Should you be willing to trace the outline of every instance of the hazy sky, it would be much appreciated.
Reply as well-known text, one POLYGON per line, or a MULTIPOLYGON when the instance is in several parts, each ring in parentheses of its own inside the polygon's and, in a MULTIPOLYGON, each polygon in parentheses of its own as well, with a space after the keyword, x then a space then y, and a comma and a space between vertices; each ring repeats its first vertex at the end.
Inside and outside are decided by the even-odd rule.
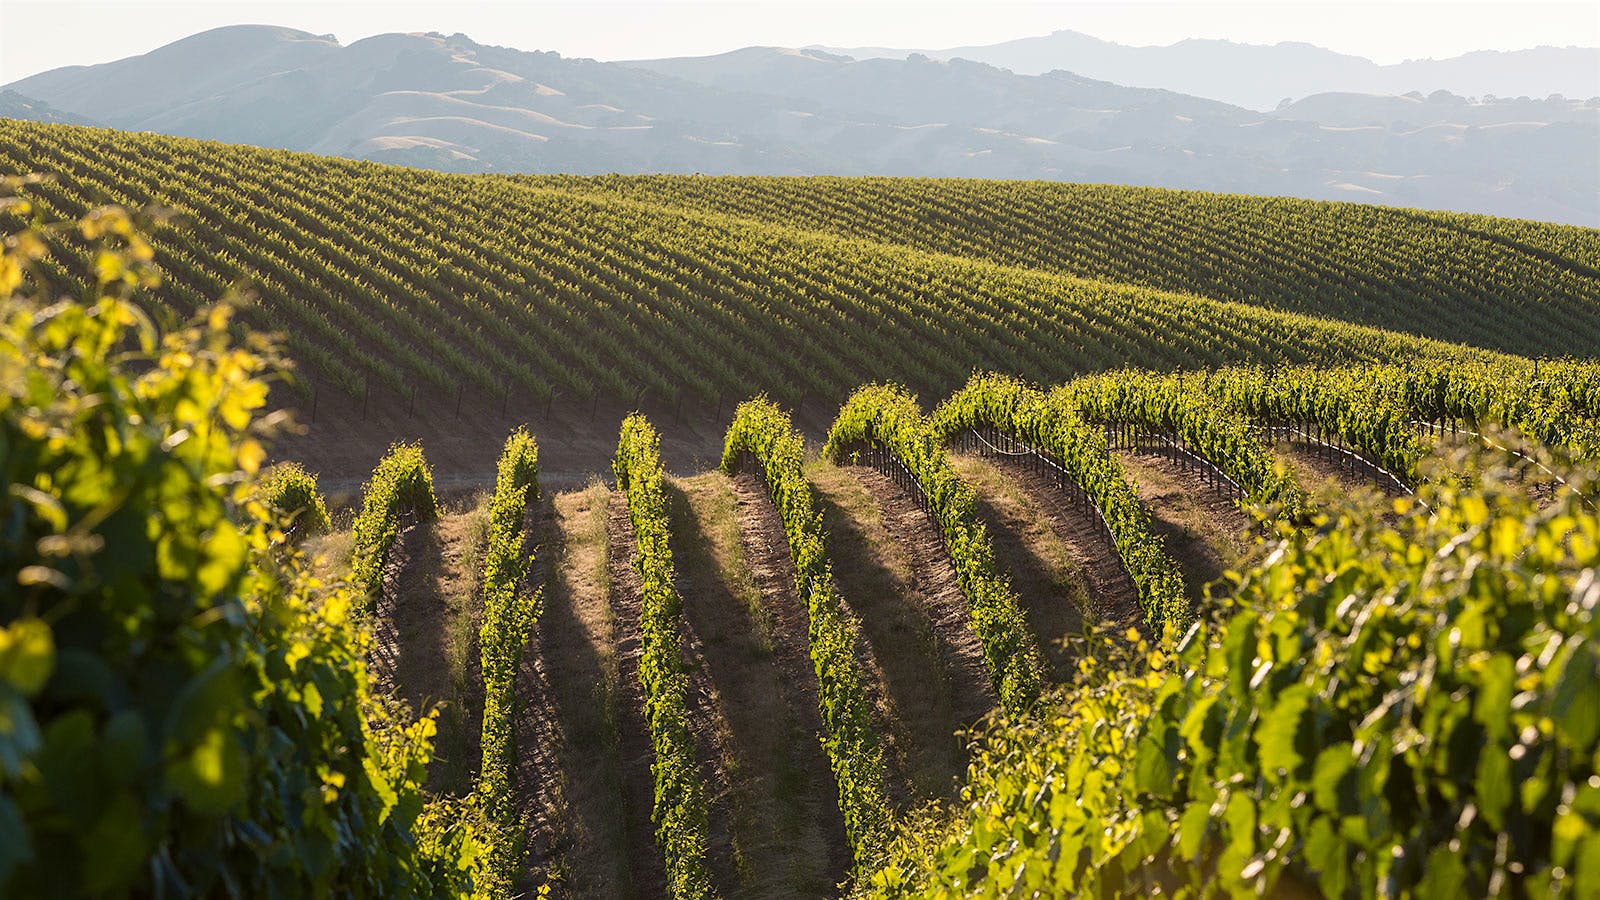
POLYGON ((931 2, 751 0, 740 2, 685 2, 681 0, 569 2, 450 0, 423 3, 380 0, 152 2, 129 0, 0 0, 0 84, 61 65, 97 63, 141 53, 197 31, 236 23, 271 23, 337 36, 344 44, 377 33, 400 31, 463 32, 476 41, 528 50, 555 50, 567 56, 620 59, 715 53, 750 45, 894 46, 931 49, 994 42, 1067 28, 1128 44, 1165 44, 1188 37, 1226 38, 1251 44, 1299 40, 1389 63, 1408 58, 1451 56, 1474 49, 1520 49, 1543 44, 1600 46, 1600 4, 1593 2, 1334 2, 1307 0, 1244 3, 1207 0, 1124 0, 1120 2, 931 2))

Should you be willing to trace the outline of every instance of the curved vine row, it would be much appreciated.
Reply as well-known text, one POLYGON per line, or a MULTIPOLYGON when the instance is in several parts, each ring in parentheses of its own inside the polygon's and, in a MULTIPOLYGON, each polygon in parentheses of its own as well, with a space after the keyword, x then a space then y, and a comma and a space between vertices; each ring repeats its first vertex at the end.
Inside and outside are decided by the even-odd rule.
POLYGON ((1193 452, 1210 462, 1246 491, 1246 498, 1259 507, 1275 509, 1291 521, 1303 520, 1309 509, 1305 492, 1278 464, 1244 417, 1215 404, 1198 391, 1185 390, 1183 380, 1152 373, 1126 371, 1082 378, 1055 388, 1050 401, 1076 411, 1088 421, 1119 423, 1173 436, 1193 452))
POLYGON ((914 477, 947 546, 967 603, 971 625, 980 642, 996 694, 1007 710, 1024 710, 1038 698, 1042 687, 1040 652, 1026 624, 1016 596, 1006 579, 996 571, 992 547, 984 525, 979 521, 974 494, 949 465, 940 441, 914 398, 896 386, 872 385, 858 389, 843 406, 829 433, 822 454, 836 462, 846 462, 860 449, 879 448, 893 456, 914 477))
POLYGON ((986 426, 1001 429, 1053 456, 1055 461, 1095 505, 1108 528, 1126 570, 1137 587, 1146 624, 1158 634, 1170 627, 1182 632, 1192 617, 1181 573, 1152 528, 1150 516, 1120 465, 1109 453, 1103 430, 1089 426, 1070 408, 1013 378, 992 374, 974 375, 965 387, 945 401, 932 414, 932 429, 946 440, 963 430, 986 426))
POLYGON ((860 640, 857 627, 838 593, 826 552, 826 537, 814 494, 803 472, 804 442, 785 414, 772 402, 762 398, 740 403, 727 432, 721 468, 732 475, 747 455, 755 460, 782 521, 796 572, 796 592, 807 606, 810 653, 818 683, 819 708, 825 731, 823 741, 836 781, 848 839, 858 869, 876 856, 890 815, 884 791, 884 760, 856 652, 860 640))
POLYGON ((292 540, 311 534, 326 534, 331 528, 331 522, 324 499, 318 489, 317 477, 298 463, 284 463, 275 466, 263 475, 256 488, 256 497, 275 514, 292 540))
POLYGON ((364 614, 382 589, 383 569, 393 544, 397 540, 402 517, 409 514, 425 522, 437 516, 437 502, 433 487, 432 476, 420 446, 416 444, 394 444, 380 461, 363 490, 363 504, 352 525, 351 580, 361 600, 358 612, 364 614))

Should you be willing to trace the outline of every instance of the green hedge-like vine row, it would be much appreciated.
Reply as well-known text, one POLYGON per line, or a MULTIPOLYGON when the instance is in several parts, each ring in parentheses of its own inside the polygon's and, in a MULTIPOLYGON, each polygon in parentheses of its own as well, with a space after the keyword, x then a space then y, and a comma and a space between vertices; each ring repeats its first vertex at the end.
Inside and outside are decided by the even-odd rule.
POLYGON ((992 546, 977 513, 974 493, 952 470, 937 435, 911 395, 896 386, 871 385, 858 389, 843 406, 828 435, 823 454, 840 463, 856 448, 878 446, 895 456, 917 480, 942 533, 966 599, 972 628, 979 640, 994 688, 1006 710, 1027 709, 1040 695, 1042 680, 1039 648, 1028 629, 1016 595, 1005 578, 996 571, 992 546))
POLYGON ((1079 412, 1082 417, 1093 422, 1123 423, 1174 436, 1192 451, 1210 462, 1245 490, 1248 500, 1262 508, 1275 508, 1292 522, 1302 520, 1308 512, 1306 492, 1282 469, 1244 416, 1216 403, 1202 392, 1191 374, 1187 387, 1183 380, 1153 373, 1123 371, 1081 378, 1058 387, 1051 392, 1051 402, 1079 412))
POLYGON ((1350 377, 1408 407, 1417 419, 1438 423, 1455 422, 1474 428, 1494 426, 1518 430, 1526 437, 1579 459, 1592 460, 1600 456, 1600 364, 1592 361, 1562 360, 1528 363, 1386 366, 1350 372, 1350 377))
POLYGON ((310 534, 326 534, 331 528, 331 522, 324 500, 319 491, 316 476, 303 468, 299 463, 278 464, 264 474, 257 486, 256 497, 284 523, 286 532, 296 538, 310 534))
POLYGON ((1415 413, 1410 403, 1397 402, 1393 392, 1374 390, 1374 379, 1348 370, 1323 370, 1300 367, 1271 370, 1234 368, 1192 377, 1206 393, 1268 425, 1315 425, 1325 433, 1338 434, 1366 458, 1391 473, 1409 488, 1418 482, 1418 465, 1429 449, 1412 424, 1415 413))
POLYGON ((1356 504, 1325 528, 1293 530, 1214 615, 1204 616, 1178 644, 1119 656, 1113 643, 1054 706, 1028 721, 995 730, 980 744, 960 806, 951 819, 904 828, 879 871, 861 882, 864 892, 885 896, 965 897, 1001 887, 1005 896, 1146 896, 1183 887, 1196 897, 1600 897, 1600 590, 1600 517, 1578 496, 1562 493, 1542 504, 1514 480, 1493 475, 1425 485, 1397 522, 1388 524, 1356 504))
POLYGON ((722 468, 732 475, 746 453, 757 463, 781 518, 796 571, 796 592, 807 606, 810 654, 818 681, 819 708, 825 731, 822 740, 839 789, 839 803, 857 868, 876 856, 888 818, 888 805, 884 792, 884 761, 856 653, 859 637, 857 626, 839 596, 826 553, 826 537, 813 492, 803 473, 804 441, 783 412, 769 400, 762 398, 741 403, 727 432, 722 468))
POLYGON ((1111 531, 1118 553, 1137 588, 1146 624, 1158 635, 1170 626, 1182 632, 1192 617, 1182 575, 1152 527, 1149 513, 1140 502, 1135 488, 1108 450, 1104 432, 1084 422, 1072 409, 1015 379, 999 374, 975 375, 964 388, 942 403, 932 414, 932 429, 946 440, 967 429, 990 426, 1007 432, 1052 456, 1097 507, 1111 531))
POLYGON ((363 491, 363 505, 352 526, 351 581, 362 599, 358 612, 364 613, 381 590, 384 564, 397 537, 402 516, 409 512, 425 522, 437 516, 437 503, 431 473, 420 446, 416 444, 397 444, 392 446, 374 470, 363 491))
POLYGON ((522 590, 531 559, 524 551, 526 535, 523 523, 527 506, 538 498, 538 447, 533 437, 520 427, 509 436, 498 462, 496 488, 488 503, 488 527, 482 580, 483 618, 479 633, 484 694, 481 770, 477 788, 486 816, 499 832, 484 869, 494 884, 480 886, 491 896, 510 893, 516 877, 523 839, 511 781, 516 752, 513 744, 516 679, 522 654, 541 610, 541 592, 522 590))
POLYGON ((682 652, 682 602, 676 588, 658 433, 645 417, 634 413, 623 421, 613 468, 619 490, 625 493, 637 549, 633 562, 642 582, 640 682, 643 688, 654 753, 652 768, 655 785, 653 812, 657 841, 664 856, 669 894, 676 898, 700 898, 714 895, 705 857, 707 848, 707 812, 693 740, 688 726, 687 679, 682 652))

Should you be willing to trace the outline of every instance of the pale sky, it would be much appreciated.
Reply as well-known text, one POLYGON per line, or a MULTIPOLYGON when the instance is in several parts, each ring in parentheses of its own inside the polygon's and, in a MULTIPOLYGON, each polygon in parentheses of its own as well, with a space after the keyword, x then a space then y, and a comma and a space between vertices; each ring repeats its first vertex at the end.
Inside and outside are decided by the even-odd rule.
POLYGON ((1302 41, 1388 63, 1414 58, 1450 56, 1477 49, 1522 49, 1540 45, 1600 46, 1600 2, 1462 2, 1455 0, 1338 3, 1325 0, 1275 0, 1271 2, 1216 2, 1212 0, 1123 0, 1119 2, 915 2, 911 0, 693 2, 657 0, 571 2, 447 0, 426 3, 382 0, 147 2, 135 0, 0 0, 0 84, 62 65, 98 63, 142 53, 198 31, 229 24, 268 23, 335 35, 345 45, 369 35, 399 31, 461 32, 481 43, 608 60, 717 53, 752 45, 888 46, 931 49, 990 43, 1068 28, 1125 44, 1166 44, 1189 37, 1223 38, 1250 43, 1302 41))

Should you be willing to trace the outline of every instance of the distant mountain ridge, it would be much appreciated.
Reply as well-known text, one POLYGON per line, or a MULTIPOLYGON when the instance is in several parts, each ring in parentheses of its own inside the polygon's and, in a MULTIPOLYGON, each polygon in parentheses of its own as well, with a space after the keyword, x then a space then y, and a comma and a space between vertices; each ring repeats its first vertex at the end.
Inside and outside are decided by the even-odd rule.
POLYGON ((1134 87, 1166 88, 1262 111, 1318 93, 1333 92, 1392 94, 1446 90, 1458 95, 1543 98, 1556 93, 1577 101, 1600 96, 1600 48, 1546 46, 1518 51, 1477 51, 1445 59, 1422 59, 1387 65, 1299 41, 1262 45, 1207 39, 1188 39, 1164 46, 1128 46, 1068 30, 986 45, 916 50, 879 47, 840 48, 817 46, 809 48, 859 59, 903 59, 914 54, 940 59, 964 59, 1004 68, 1026 76, 1061 70, 1134 87))
POLYGON ((332 37, 271 26, 232 26, 195 35, 143 55, 97 66, 60 68, 5 86, 28 101, 5 115, 32 119, 34 108, 110 126, 467 172, 901 175, 1066 180, 1352 200, 1600 225, 1600 104, 1548 99, 1473 104, 1450 94, 1400 96, 1316 95, 1267 114, 1174 91, 1121 85, 1059 70, 1034 77, 967 60, 855 59, 816 50, 756 47, 709 57, 611 63, 478 44, 463 35, 385 34, 342 45, 332 37))
POLYGON ((95 123, 83 117, 61 111, 48 104, 23 95, 13 90, 0 90, 0 118, 11 118, 42 122, 66 124, 91 125, 95 123))

